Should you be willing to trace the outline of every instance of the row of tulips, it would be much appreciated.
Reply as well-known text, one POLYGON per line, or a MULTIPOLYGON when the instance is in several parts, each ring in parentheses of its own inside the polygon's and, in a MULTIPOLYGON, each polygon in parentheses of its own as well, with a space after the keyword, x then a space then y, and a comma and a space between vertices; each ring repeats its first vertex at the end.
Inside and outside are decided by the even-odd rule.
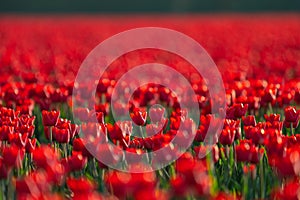
MULTIPOLYGON (((138 174, 121 172, 111 169, 103 163, 96 160, 87 149, 80 135, 89 132, 98 137, 103 134, 116 145, 127 151, 138 153, 142 151, 154 151, 171 142, 178 123, 174 110, 169 125, 164 127, 154 135, 153 124, 146 124, 147 112, 134 108, 131 113, 133 121, 139 125, 148 127, 144 134, 150 136, 145 138, 137 138, 132 135, 132 122, 125 121, 112 124, 104 120, 105 115, 102 111, 93 113, 87 109, 80 108, 74 111, 83 114, 78 116, 92 117, 96 116, 99 123, 85 122, 83 117, 80 124, 75 124, 68 120, 60 117, 60 111, 43 111, 36 114, 41 116, 41 121, 37 121, 40 117, 23 114, 10 108, 1 107, 1 125, 0 129, 1 143, 1 157, 0 163, 3 198, 12 198, 17 194, 18 198, 26 198, 30 196, 37 198, 56 197, 54 198, 71 197, 80 199, 88 195, 92 198, 118 198, 132 197, 136 199, 143 198, 146 192, 150 199, 177 197, 198 197, 225 198, 253 198, 280 197, 280 195, 291 195, 297 198, 297 193, 284 188, 297 185, 297 178, 300 172, 300 154, 298 128, 300 117, 300 111, 296 107, 288 106, 284 108, 284 120, 280 121, 280 114, 264 114, 264 121, 256 122, 258 116, 246 115, 249 108, 247 104, 238 103, 228 108, 224 126, 219 138, 215 137, 218 143, 212 147, 212 151, 205 157, 200 159, 198 155, 206 152, 207 146, 202 145, 212 115, 208 114, 200 117, 200 124, 194 142, 189 151, 185 153, 174 163, 156 172, 138 174), (46 144, 36 139, 40 133, 47 140, 46 144), (34 125, 43 127, 43 133, 38 132, 34 125)), ((159 124, 163 118, 164 109, 160 108, 149 113, 159 124)), ((116 162, 123 162, 122 153, 116 152, 116 162)), ((99 151, 105 156, 109 150, 99 146, 99 151)), ((181 123, 187 123, 188 119, 181 118, 181 123)), ((139 165, 133 167, 144 167, 139 165)))

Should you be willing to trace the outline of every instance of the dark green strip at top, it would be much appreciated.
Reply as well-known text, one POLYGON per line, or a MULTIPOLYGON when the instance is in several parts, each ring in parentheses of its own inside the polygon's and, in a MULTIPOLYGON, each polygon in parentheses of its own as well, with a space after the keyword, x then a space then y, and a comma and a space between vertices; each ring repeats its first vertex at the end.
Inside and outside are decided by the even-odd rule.
POLYGON ((150 1, 146 0, 85 0, 87 1, 79 0, 23 0, 19 1, 15 0, 10 0, 6 1, 2 1, 0 5, 0 12, 5 13, 12 13, 10 12, 19 13, 153 13, 160 12, 173 13, 208 12, 263 12, 283 11, 300 12, 300 0, 284 0, 286 1, 278 0, 211 0, 207 1, 197 0, 154 0, 150 1))

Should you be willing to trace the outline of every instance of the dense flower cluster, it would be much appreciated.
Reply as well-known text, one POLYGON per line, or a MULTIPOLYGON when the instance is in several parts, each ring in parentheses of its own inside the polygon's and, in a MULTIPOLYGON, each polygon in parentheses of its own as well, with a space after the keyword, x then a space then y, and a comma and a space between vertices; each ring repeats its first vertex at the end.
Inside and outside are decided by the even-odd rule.
MULTIPOLYGON (((36 19, 30 17, 23 19, 12 17, 0 18, 0 177, 1 199, 61 199, 65 198, 78 199, 196 199, 200 198, 209 199, 298 199, 300 184, 300 50, 299 15, 266 16, 262 15, 259 19, 237 16, 226 16, 221 23, 218 17, 196 17, 181 23, 179 18, 167 17, 154 25, 177 29, 192 36, 206 48, 218 66, 223 76, 226 93, 226 118, 220 134, 215 134, 212 139, 216 144, 212 146, 204 145, 210 123, 216 117, 211 112, 211 98, 222 101, 222 97, 211 97, 204 81, 184 59, 171 53, 149 49, 127 53, 112 63, 105 74, 97 84, 94 109, 88 109, 80 97, 75 97, 79 107, 71 111, 74 79, 81 62, 89 51, 102 39, 134 25, 153 26, 154 21, 146 17, 133 23, 131 18, 124 18, 121 26, 120 19, 66 17, 59 22, 51 18, 36 19), (139 87, 132 96, 128 105, 121 101, 114 101, 116 113, 129 113, 131 120, 113 120, 110 104, 113 90, 118 80, 129 68, 153 61, 171 66, 188 78, 197 97, 196 101, 201 111, 198 121, 191 119, 185 109, 180 107, 180 101, 184 101, 169 89, 157 84, 149 84, 139 87), (111 163, 127 165, 126 160, 132 161, 131 170, 146 167, 137 164, 129 157, 125 158, 122 150, 137 154, 156 151, 172 143, 176 134, 184 144, 187 135, 199 123, 194 140, 190 148, 184 154, 178 149, 170 147, 170 152, 181 155, 179 159, 158 171, 141 173, 127 173, 115 170, 95 158, 86 145, 93 145, 99 155, 111 155, 111 163), (120 149, 114 152, 106 146, 107 141, 112 143, 120 149), (180 126, 184 126, 188 133, 178 131, 180 126), (152 108, 156 103, 166 106, 152 108), (171 26, 170 21, 179 23, 171 26), (137 130, 141 137, 134 135, 137 130), (82 135, 90 136, 83 139, 82 135)), ((80 94, 87 97, 92 89, 91 85, 83 85, 86 94, 80 94)), ((123 82, 122 86, 125 92, 130 83, 123 82)), ((161 155, 164 159, 170 155, 161 155)), ((147 163, 151 162, 151 158, 147 158, 147 163)))

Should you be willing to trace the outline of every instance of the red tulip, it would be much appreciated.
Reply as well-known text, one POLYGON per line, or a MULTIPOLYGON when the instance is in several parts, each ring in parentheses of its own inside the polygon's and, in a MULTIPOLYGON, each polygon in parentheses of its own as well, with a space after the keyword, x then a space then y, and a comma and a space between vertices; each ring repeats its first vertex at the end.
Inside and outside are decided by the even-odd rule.
POLYGON ((120 121, 116 122, 116 123, 119 128, 120 128, 123 138, 126 136, 130 136, 132 135, 133 125, 132 127, 132 122, 130 121, 120 121))
POLYGON ((96 138, 100 136, 100 127, 98 123, 86 123, 88 124, 83 124, 81 125, 81 129, 84 135, 94 137, 96 138))
POLYGON ((151 108, 149 112, 149 115, 152 122, 155 123, 160 122, 164 117, 165 109, 160 107, 156 108, 151 108))
POLYGON ((277 89, 275 88, 268 88, 263 91, 262 92, 261 97, 261 101, 262 105, 267 105, 265 104, 271 103, 276 99, 276 95, 277 89))
POLYGON ((104 113, 102 112, 98 112, 97 111, 96 116, 98 123, 103 124, 105 123, 104 118, 104 113))
POLYGON ((80 131, 80 127, 76 124, 71 124, 70 131, 70 137, 71 139, 75 137, 76 136, 78 136, 80 131))
POLYGON ((113 140, 119 140, 123 138, 122 131, 116 122, 113 126, 112 124, 107 124, 108 134, 109 134, 109 138, 113 140))
POLYGON ((300 149, 298 145, 293 145, 292 147, 288 148, 287 149, 284 153, 282 157, 278 157, 277 154, 270 158, 269 162, 271 165, 276 167, 280 175, 285 176, 298 176, 300 173, 300 149))
POLYGON ((143 126, 146 122, 147 114, 147 112, 143 111, 142 110, 138 108, 134 108, 133 112, 131 113, 130 114, 131 117, 135 124, 139 126, 143 126))
POLYGON ((25 153, 23 149, 19 149, 17 146, 13 145, 12 146, 3 148, 3 154, 2 152, 3 160, 3 164, 8 167, 19 167, 23 164, 22 163, 24 156, 25 153))
POLYGON ((245 162, 258 163, 259 161, 262 157, 263 153, 263 149, 259 149, 259 148, 253 145, 251 141, 243 140, 241 140, 239 146, 238 144, 235 148, 236 156, 237 161, 241 162, 245 162))
POLYGON ((233 195, 222 192, 219 192, 216 196, 210 199, 211 200, 239 200, 242 198, 236 197, 236 195, 233 195))
POLYGON ((34 133, 35 127, 34 125, 23 125, 18 127, 14 130, 18 132, 19 132, 23 135, 25 133, 27 133, 29 138, 30 138, 32 137, 34 133))
POLYGON ((27 195, 28 198, 30 196, 31 198, 40 199, 46 196, 44 195, 51 192, 51 186, 48 181, 47 173, 43 171, 36 171, 20 179, 16 180, 16 190, 18 199, 21 199, 27 195))
POLYGON ((18 118, 20 123, 20 125, 27 125, 31 126, 29 125, 34 125, 35 117, 36 116, 32 116, 32 117, 28 115, 24 115, 24 114, 22 115, 18 118))
POLYGON ((89 112, 90 112, 88 108, 84 108, 78 107, 80 108, 76 108, 74 111, 74 116, 80 120, 82 122, 89 122, 89 112))
POLYGON ((257 127, 246 126, 244 127, 245 133, 245 137, 246 139, 250 139, 252 140, 254 144, 258 145, 259 144, 264 144, 264 143, 267 139, 269 135, 266 133, 266 129, 257 127))
POLYGON ((98 85, 97 86, 97 92, 102 93, 106 93, 108 88, 111 84, 111 80, 106 78, 104 78, 100 80, 98 85))
POLYGON ((273 191, 271 198, 274 199, 280 199, 295 200, 299 199, 299 193, 300 185, 298 180, 296 178, 295 180, 291 180, 284 185, 281 189, 282 190, 273 191))
POLYGON ((236 119, 240 118, 245 115, 248 109, 248 104, 243 105, 245 104, 239 103, 241 104, 235 104, 227 109, 226 114, 226 118, 231 119, 236 119))
POLYGON ((64 167, 61 163, 56 160, 55 162, 49 164, 52 164, 50 165, 46 168, 46 172, 48 177, 47 181, 51 184, 57 185, 61 185, 63 182, 66 171, 64 167))
POLYGON ((267 139, 265 142, 265 146, 267 151, 269 155, 274 155, 279 156, 279 157, 284 155, 285 148, 287 147, 287 142, 285 140, 284 136, 280 134, 281 133, 277 130, 273 130, 269 135, 268 141, 267 139))
POLYGON ((228 128, 228 127, 224 129, 223 129, 221 133, 219 138, 219 142, 223 145, 232 145, 232 142, 233 144, 235 138, 236 130, 232 128, 228 128))
POLYGON ((300 115, 300 111, 297 111, 295 107, 289 106, 284 109, 285 121, 291 123, 298 123, 299 121, 300 115))
POLYGON ((164 128, 159 125, 152 124, 148 124, 147 123, 146 128, 147 137, 152 136, 156 134, 158 134, 162 133, 163 129, 164 128))
POLYGON ((20 148, 26 147, 25 146, 28 139, 28 134, 26 133, 22 135, 21 133, 11 133, 13 134, 9 134, 9 140, 7 140, 11 143, 16 145, 20 148))
MULTIPOLYGON (((109 190, 115 194, 118 197, 122 199, 126 196, 134 196, 140 192, 141 191, 151 191, 155 190, 156 180, 156 176, 154 172, 138 173, 126 173, 118 171, 112 171, 105 176, 105 181, 107 185, 109 190)), ((134 167, 130 170, 134 171, 134 167)), ((138 167, 140 166, 135 166, 138 167)))
POLYGON ((154 189, 150 188, 152 189, 139 190, 134 193, 133 197, 137 200, 155 200, 159 199, 162 200, 166 200, 170 199, 168 194, 162 190, 154 189))
MULTIPOLYGON (((50 129, 52 129, 52 127, 45 126, 44 129, 44 134, 46 139, 49 140, 50 138, 50 129)), ((52 135, 52 137, 53 137, 53 136, 52 135)))
POLYGON ((231 128, 236 129, 240 128, 240 120, 226 119, 224 121, 224 128, 223 126, 224 130, 226 128, 231 128))
POLYGON ((83 169, 87 163, 87 158, 82 156, 82 154, 80 153, 75 153, 73 150, 73 155, 67 158, 66 159, 67 168, 71 171, 78 171, 83 169))
POLYGON ((176 176, 176 177, 170 180, 171 188, 174 194, 175 195, 181 197, 185 197, 188 192, 188 187, 185 182, 184 178, 181 176, 176 176))
POLYGON ((56 127, 53 127, 52 131, 53 133, 53 137, 57 142, 62 143, 69 143, 70 139, 70 130, 68 129, 60 129, 56 127))
POLYGON ((83 178, 77 179, 73 178, 69 178, 67 181, 67 185, 74 194, 74 196, 81 195, 87 195, 93 192, 95 187, 95 184, 87 179, 83 178))
POLYGON ((255 117, 254 115, 249 115, 246 117, 242 116, 242 120, 244 124, 244 126, 256 126, 256 122, 255 117))
POLYGON ((36 138, 31 139, 29 138, 28 137, 25 147, 27 153, 32 153, 34 150, 36 146, 36 140, 37 142, 36 138))
POLYGON ((92 157, 90 153, 86 148, 82 139, 80 138, 75 138, 73 141, 73 151, 76 151, 82 153, 83 156, 90 158, 92 157))
POLYGON ((175 117, 171 117, 170 120, 170 129, 173 130, 178 130, 180 126, 181 121, 181 117, 179 116, 173 116, 175 117))
POLYGON ((10 118, 12 120, 16 119, 19 114, 19 113, 16 112, 12 109, 4 107, 2 107, 0 111, 2 116, 4 116, 10 118))
POLYGON ((52 167, 54 166, 58 163, 58 159, 59 157, 58 152, 55 152, 51 147, 42 145, 43 146, 41 146, 37 148, 33 151, 33 160, 36 166, 39 168, 47 169, 50 165, 52 167))
POLYGON ((8 138, 9 134, 12 134, 14 130, 14 127, 5 125, 1 125, 3 126, 0 126, 0 141, 6 141, 10 138, 8 138))
POLYGON ((71 130, 71 121, 67 119, 63 119, 59 118, 57 124, 55 126, 60 129, 67 129, 71 130))
MULTIPOLYGON (((214 163, 215 163, 219 160, 220 154, 220 153, 219 149, 217 145, 213 145, 215 146, 212 146, 211 152, 209 153, 211 157, 212 158, 214 163)), ((194 147, 195 154, 196 158, 201 158, 198 156, 202 156, 207 154, 207 151, 208 147, 206 146, 201 145, 201 146, 194 147)), ((205 156, 201 159, 204 160, 208 159, 207 158, 207 156, 205 156)))
POLYGON ((57 103, 66 102, 69 95, 68 89, 67 91, 65 88, 61 87, 62 88, 58 88, 50 92, 50 97, 51 101, 57 103))
POLYGON ((297 122, 293 122, 295 123, 284 121, 283 124, 286 128, 290 128, 292 125, 293 128, 297 128, 299 123, 299 121, 297 122))
POLYGON ((195 140, 200 142, 204 141, 204 137, 205 139, 211 120, 212 122, 212 117, 214 116, 210 115, 205 115, 207 116, 201 115, 200 120, 200 125, 198 130, 197 131, 196 135, 195 140))
POLYGON ((43 122, 44 126, 54 126, 58 123, 59 115, 60 117, 60 112, 58 111, 52 110, 54 111, 49 111, 43 110, 42 113, 43 122))
POLYGON ((185 178, 188 184, 193 184, 195 180, 194 181, 194 176, 192 168, 193 169, 196 165, 196 161, 191 154, 186 152, 177 160, 176 159, 176 164, 175 166, 178 173, 183 175, 185 178))
POLYGON ((103 104, 99 104, 95 105, 95 111, 97 112, 101 112, 105 115, 107 115, 109 111, 109 104, 107 103, 103 104))

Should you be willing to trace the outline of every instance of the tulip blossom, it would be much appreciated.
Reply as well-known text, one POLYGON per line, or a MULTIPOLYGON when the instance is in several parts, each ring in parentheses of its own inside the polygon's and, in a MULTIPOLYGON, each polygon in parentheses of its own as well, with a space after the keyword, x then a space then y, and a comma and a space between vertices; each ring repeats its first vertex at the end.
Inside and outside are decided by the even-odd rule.
POLYGON ((46 110, 42 111, 43 122, 44 126, 54 126, 58 123, 59 115, 60 117, 60 112, 53 110, 55 111, 44 111, 46 110))
POLYGON ((147 112, 143 111, 138 108, 134 108, 133 112, 130 115, 134 123, 139 126, 143 126, 146 122, 147 114, 147 112))

